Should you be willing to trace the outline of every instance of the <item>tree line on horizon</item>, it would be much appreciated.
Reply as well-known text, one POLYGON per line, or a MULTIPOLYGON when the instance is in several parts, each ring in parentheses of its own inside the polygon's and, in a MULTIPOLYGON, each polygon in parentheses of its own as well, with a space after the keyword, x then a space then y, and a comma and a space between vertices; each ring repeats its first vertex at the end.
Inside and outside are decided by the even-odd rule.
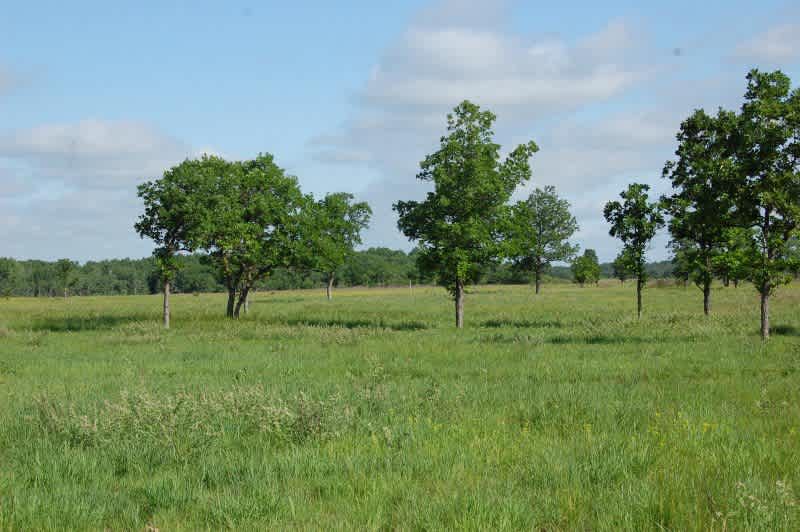
MULTIPOLYGON (((88 296, 160 294, 163 290, 156 261, 151 257, 137 259, 115 259, 93 260, 82 263, 66 259, 52 261, 0 258, 0 297, 62 297, 65 293, 70 296, 88 296)), ((386 287, 412 285, 434 285, 434 279, 422 275, 417 266, 415 250, 409 252, 381 247, 355 251, 335 273, 336 287, 386 287)), ((196 254, 176 256, 178 267, 172 283, 172 293, 187 294, 214 293, 224 292, 225 288, 207 257, 196 254)), ((280 267, 270 276, 256 283, 255 288, 260 291, 324 288, 327 281, 324 275, 313 271, 300 271, 280 267)), ((497 284, 522 285, 535 284, 535 277, 528 272, 518 270, 508 263, 492 264, 480 275, 479 284, 497 284)), ((595 281, 579 273, 577 277, 573 265, 553 265, 540 281, 547 282, 590 284, 595 281)), ((665 260, 647 264, 648 274, 651 279, 669 279, 675 277, 678 282, 682 282, 675 272, 673 262, 665 260)), ((613 263, 599 263, 599 279, 627 280, 627 276, 616 276, 613 263)))

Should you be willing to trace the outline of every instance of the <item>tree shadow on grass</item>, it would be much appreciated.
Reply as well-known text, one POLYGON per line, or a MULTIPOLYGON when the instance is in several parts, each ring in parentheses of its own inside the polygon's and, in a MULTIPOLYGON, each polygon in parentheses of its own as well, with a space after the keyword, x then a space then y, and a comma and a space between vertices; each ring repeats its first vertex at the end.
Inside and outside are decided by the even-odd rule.
POLYGON ((562 328, 563 324, 557 320, 524 320, 502 319, 496 319, 492 320, 488 320, 481 323, 480 326, 486 328, 562 328))
POLYGON ((35 320, 29 328, 34 331, 63 332, 93 331, 100 330, 110 330, 123 324, 138 321, 152 321, 152 319, 144 316, 130 315, 124 316, 102 316, 80 317, 47 318, 35 320))
POLYGON ((395 331, 410 331, 423 330, 428 328, 427 324, 417 321, 407 321, 392 323, 381 321, 375 322, 367 320, 353 319, 331 319, 299 318, 290 318, 292 319, 281 320, 280 323, 291 326, 330 328, 363 329, 389 329, 395 331))
POLYGON ((771 334, 779 336, 800 336, 800 329, 794 326, 786 325, 779 325, 771 328, 771 334))
POLYGON ((636 336, 604 335, 593 334, 595 335, 560 335, 552 337, 546 340, 547 343, 558 345, 573 344, 596 345, 638 344, 650 344, 663 343, 663 340, 656 338, 648 338, 636 336))

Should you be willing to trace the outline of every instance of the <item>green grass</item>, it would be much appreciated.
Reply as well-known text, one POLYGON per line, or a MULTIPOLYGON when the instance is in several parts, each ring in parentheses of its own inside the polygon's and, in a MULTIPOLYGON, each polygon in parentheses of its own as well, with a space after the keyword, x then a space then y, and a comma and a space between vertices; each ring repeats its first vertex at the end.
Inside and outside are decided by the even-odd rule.
POLYGON ((175 296, 172 331, 159 327, 160 299, 155 296, 0 301, 0 529, 280 529, 287 528, 382 529, 668 529, 800 529, 800 287, 782 289, 772 303, 775 335, 765 346, 758 337, 758 299, 751 286, 714 290, 714 316, 703 318, 699 290, 678 288, 648 289, 643 320, 635 321, 633 286, 546 286, 539 297, 526 287, 481 287, 467 295, 465 331, 453 329, 452 304, 438 288, 341 290, 330 304, 319 291, 258 293, 248 316, 237 323, 224 320, 224 296, 175 296))

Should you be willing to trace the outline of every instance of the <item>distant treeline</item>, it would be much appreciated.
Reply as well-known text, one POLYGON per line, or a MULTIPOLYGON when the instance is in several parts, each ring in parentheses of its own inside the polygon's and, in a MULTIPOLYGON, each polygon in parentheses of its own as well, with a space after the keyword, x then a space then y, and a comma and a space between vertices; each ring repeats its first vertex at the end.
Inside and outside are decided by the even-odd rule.
MULTIPOLYGON (((0 257, 0 295, 39 297, 63 296, 65 286, 69 295, 130 295, 159 293, 161 289, 159 271, 153 258, 92 261, 81 264, 65 261, 18 260, 0 257)), ((432 284, 434 280, 421 277, 416 261, 416 253, 384 248, 371 248, 354 253, 336 273, 338 286, 387 286, 413 284, 432 284)), ((225 289, 213 266, 203 255, 179 256, 180 268, 174 282, 174 291, 180 293, 223 292, 225 289)), ((258 284, 260 290, 275 290, 322 287, 327 280, 322 273, 277 269, 273 275, 258 284)), ((490 266, 481 278, 482 284, 527 284, 532 282, 532 274, 516 270, 508 264, 490 266)), ((651 278, 667 278, 672 275, 673 265, 668 261, 648 264, 651 278)), ((573 274, 569 266, 552 266, 548 277, 555 281, 573 282, 573 274)), ((612 263, 600 264, 601 277, 613 278, 612 263)))

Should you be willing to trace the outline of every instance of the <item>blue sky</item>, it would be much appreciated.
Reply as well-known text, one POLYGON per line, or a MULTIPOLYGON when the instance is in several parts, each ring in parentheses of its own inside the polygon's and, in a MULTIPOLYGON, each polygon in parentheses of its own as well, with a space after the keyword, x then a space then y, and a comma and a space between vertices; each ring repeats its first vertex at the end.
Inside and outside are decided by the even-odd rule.
MULTIPOLYGON (((748 68, 779 69, 800 80, 800 9, 785 1, 739 2, 547 2, 452 0, 403 2, 140 2, 122 8, 107 2, 10 2, 0 19, 0 257, 89 259, 146 256, 152 247, 133 233, 132 225, 141 208, 135 195, 136 185, 185 158, 208 152, 244 159, 262 151, 271 152, 312 193, 347 190, 372 203, 376 217, 364 244, 409 247, 396 228, 391 202, 421 196, 426 188, 414 179, 419 159, 436 148, 447 110, 466 97, 496 112, 498 141, 507 147, 533 138, 542 148, 532 161, 534 180, 517 194, 522 198, 532 187, 552 184, 571 201, 582 228, 575 241, 598 250, 601 260, 612 260, 617 248, 601 218, 602 205, 634 179, 651 183, 657 192, 666 190, 659 171, 674 149, 672 138, 681 120, 697 107, 739 106, 748 68)), ((653 259, 666 258, 663 235, 650 251, 653 259)))

